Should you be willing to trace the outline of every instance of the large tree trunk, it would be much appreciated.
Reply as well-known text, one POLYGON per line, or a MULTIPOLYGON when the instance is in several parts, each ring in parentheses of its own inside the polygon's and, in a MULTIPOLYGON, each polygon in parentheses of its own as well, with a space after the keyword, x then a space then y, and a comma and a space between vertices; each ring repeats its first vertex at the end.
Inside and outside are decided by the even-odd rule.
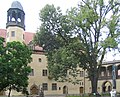
POLYGON ((92 93, 97 93, 97 88, 98 82, 98 78, 97 74, 98 76, 97 72, 94 72, 92 76, 90 78, 92 89, 92 93))

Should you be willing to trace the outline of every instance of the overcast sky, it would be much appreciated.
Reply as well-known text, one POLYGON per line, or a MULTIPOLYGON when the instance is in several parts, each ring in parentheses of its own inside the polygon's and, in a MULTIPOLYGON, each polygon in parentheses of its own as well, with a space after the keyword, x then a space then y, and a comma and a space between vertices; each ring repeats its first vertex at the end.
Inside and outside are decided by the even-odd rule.
MULTIPOLYGON (((23 7, 25 14, 25 21, 26 31, 32 32, 36 32, 37 28, 40 26, 39 15, 39 11, 47 4, 53 4, 56 6, 54 7, 60 6, 61 10, 64 12, 68 9, 70 9, 72 7, 77 6, 77 4, 78 4, 80 0, 16 0, 20 2, 23 7)), ((7 10, 10 8, 13 1, 17 1, 15 0, 1 0, 0 3, 0 28, 1 28, 5 29, 6 27, 7 14, 7 10)))

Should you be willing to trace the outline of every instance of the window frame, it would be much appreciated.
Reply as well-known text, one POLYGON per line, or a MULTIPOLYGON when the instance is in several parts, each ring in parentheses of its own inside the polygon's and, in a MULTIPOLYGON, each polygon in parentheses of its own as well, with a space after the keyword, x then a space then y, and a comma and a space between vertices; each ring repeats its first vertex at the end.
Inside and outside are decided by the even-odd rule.
POLYGON ((15 37, 15 31, 11 31, 11 37, 15 37))
POLYGON ((84 77, 84 71, 80 71, 80 77, 84 77))
POLYGON ((44 90, 48 90, 48 83, 42 83, 42 89, 44 90))
POLYGON ((52 90, 57 90, 57 83, 52 83, 52 90))
POLYGON ((48 74, 48 73, 47 69, 43 69, 42 72, 42 76, 47 76, 48 74))

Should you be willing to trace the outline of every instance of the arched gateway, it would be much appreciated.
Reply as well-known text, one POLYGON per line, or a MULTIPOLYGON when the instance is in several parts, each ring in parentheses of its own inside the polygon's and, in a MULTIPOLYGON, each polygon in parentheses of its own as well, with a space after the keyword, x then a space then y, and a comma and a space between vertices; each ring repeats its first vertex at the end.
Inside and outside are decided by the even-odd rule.
POLYGON ((112 85, 110 81, 105 81, 104 83, 103 81, 102 88, 102 92, 110 92, 112 88, 112 85))

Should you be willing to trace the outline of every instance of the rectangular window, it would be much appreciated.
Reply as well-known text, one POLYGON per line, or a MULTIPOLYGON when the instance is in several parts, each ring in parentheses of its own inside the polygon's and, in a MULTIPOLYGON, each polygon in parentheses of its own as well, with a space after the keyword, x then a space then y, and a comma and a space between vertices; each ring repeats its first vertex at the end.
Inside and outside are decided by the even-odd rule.
POLYGON ((57 90, 57 83, 52 83, 52 90, 57 90))
POLYGON ((28 75, 33 76, 34 76, 34 70, 33 68, 30 74, 28 75))
POLYGON ((80 77, 84 77, 84 71, 80 71, 80 77))
POLYGON ((11 31, 11 37, 15 37, 15 31, 11 31))
POLYGON ((43 90, 48 90, 48 84, 47 83, 43 83, 42 86, 43 90))
POLYGON ((42 74, 43 76, 47 76, 47 70, 43 70, 42 74))

